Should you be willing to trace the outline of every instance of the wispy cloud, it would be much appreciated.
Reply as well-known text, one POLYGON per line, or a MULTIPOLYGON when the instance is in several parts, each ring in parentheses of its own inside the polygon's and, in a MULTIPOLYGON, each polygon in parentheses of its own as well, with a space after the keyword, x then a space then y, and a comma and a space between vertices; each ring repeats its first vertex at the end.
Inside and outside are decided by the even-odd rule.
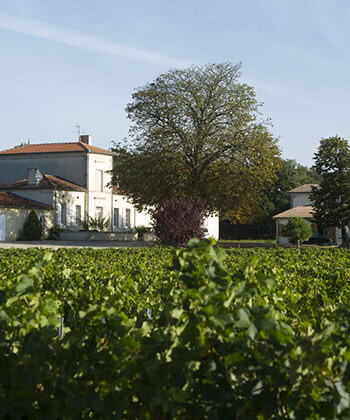
POLYGON ((77 31, 60 26, 47 23, 41 21, 13 16, 6 14, 0 13, 0 29, 40 38, 68 45, 75 47, 126 58, 138 61, 166 67, 186 67, 192 64, 183 60, 142 49, 135 48, 115 42, 77 31))
POLYGON ((287 100, 295 102, 303 103, 307 105, 315 106, 319 108, 330 110, 332 108, 327 105, 314 100, 312 98, 301 95, 296 94, 284 89, 283 87, 273 84, 261 82, 257 82, 247 81, 247 83, 253 86, 257 89, 265 92, 271 95, 276 96, 287 99, 287 100))

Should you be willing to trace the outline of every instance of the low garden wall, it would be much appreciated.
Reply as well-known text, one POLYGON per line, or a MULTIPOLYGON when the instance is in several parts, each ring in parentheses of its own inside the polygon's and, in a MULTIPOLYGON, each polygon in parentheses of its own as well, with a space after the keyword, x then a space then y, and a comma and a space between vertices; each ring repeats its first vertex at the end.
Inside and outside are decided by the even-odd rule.
POLYGON ((137 233, 131 232, 103 232, 81 231, 76 232, 60 232, 60 239, 66 241, 137 241, 137 233))

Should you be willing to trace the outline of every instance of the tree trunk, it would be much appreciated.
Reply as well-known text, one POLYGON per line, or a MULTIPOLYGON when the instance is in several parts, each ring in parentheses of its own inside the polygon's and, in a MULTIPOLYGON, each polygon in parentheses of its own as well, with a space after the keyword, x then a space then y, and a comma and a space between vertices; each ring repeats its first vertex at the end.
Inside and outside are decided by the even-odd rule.
POLYGON ((349 250, 350 246, 350 232, 349 227, 350 226, 346 225, 341 228, 342 232, 342 247, 348 248, 349 250))
POLYGON ((300 251, 300 243, 301 243, 299 239, 297 241, 297 247, 300 251))

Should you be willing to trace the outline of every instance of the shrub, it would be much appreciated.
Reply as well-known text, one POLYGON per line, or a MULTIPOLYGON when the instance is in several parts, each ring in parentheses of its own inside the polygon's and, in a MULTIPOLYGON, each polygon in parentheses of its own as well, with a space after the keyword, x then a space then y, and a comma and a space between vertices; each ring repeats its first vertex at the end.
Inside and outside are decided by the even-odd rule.
POLYGON ((184 198, 172 198, 162 202, 152 213, 152 223, 154 227, 154 231, 156 235, 163 244, 177 247, 186 245, 189 239, 194 238, 203 239, 204 235, 202 227, 206 213, 205 204, 199 199, 194 203, 188 199, 184 198))
POLYGON ((101 218, 93 218, 87 214, 86 213, 85 218, 85 219, 81 221, 82 230, 93 231, 101 231, 105 230, 108 226, 110 222, 110 219, 104 217, 100 219, 101 218))
POLYGON ((151 227, 143 226, 145 225, 135 226, 135 231, 137 232, 138 236, 138 240, 142 240, 144 234, 152 232, 152 228, 151 227))
POLYGON ((286 228, 283 233, 283 236, 288 238, 291 243, 297 243, 299 248, 301 242, 306 241, 310 238, 312 234, 312 230, 310 226, 302 217, 298 216, 289 218, 287 223, 286 228))
POLYGON ((64 229, 63 229, 58 226, 53 226, 48 230, 48 234, 47 239, 52 240, 60 240, 60 232, 64 231, 64 229))
POLYGON ((31 210, 23 226, 22 233, 21 231, 20 238, 22 240, 40 240, 42 236, 42 225, 34 210, 31 210))

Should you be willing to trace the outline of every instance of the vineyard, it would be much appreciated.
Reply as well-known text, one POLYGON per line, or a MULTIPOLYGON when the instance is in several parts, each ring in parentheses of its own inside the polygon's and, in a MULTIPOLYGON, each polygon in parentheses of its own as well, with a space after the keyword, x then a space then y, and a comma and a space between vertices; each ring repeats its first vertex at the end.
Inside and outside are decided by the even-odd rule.
POLYGON ((210 240, 203 242, 192 240, 187 249, 154 248, 103 250, 81 249, 63 249, 53 252, 36 249, 0 251, 0 419, 79 419, 83 418, 124 419, 344 419, 350 417, 350 254, 348 250, 295 249, 235 249, 225 252, 210 240))

